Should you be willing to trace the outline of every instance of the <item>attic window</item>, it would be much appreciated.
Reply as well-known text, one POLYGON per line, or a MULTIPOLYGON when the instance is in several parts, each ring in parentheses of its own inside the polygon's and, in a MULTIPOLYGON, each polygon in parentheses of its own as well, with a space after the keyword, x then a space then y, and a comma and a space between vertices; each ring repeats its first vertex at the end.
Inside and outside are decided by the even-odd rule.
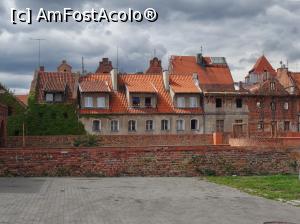
POLYGON ((46 96, 46 102, 53 102, 53 97, 54 99, 53 95, 55 95, 51 93, 47 93, 46 96))
POLYGON ((151 97, 146 97, 145 100, 145 106, 147 107, 151 107, 152 103, 151 102, 151 97))
POLYGON ((275 82, 271 82, 270 84, 270 88, 273 92, 275 89, 275 82))
POLYGON ((132 97, 132 106, 135 107, 139 107, 140 105, 140 97, 132 97))

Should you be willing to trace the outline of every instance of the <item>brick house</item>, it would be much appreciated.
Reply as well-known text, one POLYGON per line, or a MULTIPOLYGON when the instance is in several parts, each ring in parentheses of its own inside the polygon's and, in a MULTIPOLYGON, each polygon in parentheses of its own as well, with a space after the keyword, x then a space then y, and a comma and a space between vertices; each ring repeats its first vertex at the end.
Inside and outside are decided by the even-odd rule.
POLYGON ((273 136, 284 135, 289 132, 300 132, 299 123, 300 119, 299 114, 300 110, 299 103, 299 97, 300 91, 297 81, 299 74, 290 72, 288 70, 283 64, 274 74, 274 70, 264 55, 259 58, 254 66, 246 77, 244 86, 249 92, 248 100, 249 116, 249 130, 252 135, 264 135, 273 136), (254 73, 256 78, 251 77, 254 73))
POLYGON ((7 125, 7 107, 5 105, 1 104, 0 105, 0 147, 5 146, 7 135, 6 127, 7 125))
POLYGON ((77 95, 78 82, 79 74, 72 72, 72 68, 64 59, 58 67, 56 72, 46 72, 42 65, 39 70, 35 72, 34 78, 31 84, 30 92, 34 92, 36 96, 37 102, 42 103, 76 103, 77 95))

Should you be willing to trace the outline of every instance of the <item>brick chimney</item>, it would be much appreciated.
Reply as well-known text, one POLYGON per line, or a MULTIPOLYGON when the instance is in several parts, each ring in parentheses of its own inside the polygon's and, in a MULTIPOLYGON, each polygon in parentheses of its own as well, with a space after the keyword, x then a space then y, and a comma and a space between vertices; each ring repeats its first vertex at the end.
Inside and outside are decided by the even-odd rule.
POLYGON ((45 67, 44 66, 40 66, 39 71, 44 72, 45 71, 45 67))
POLYGON ((160 60, 156 57, 154 57, 151 61, 150 59, 149 67, 146 71, 145 73, 161 73, 162 71, 161 60, 160 60))
POLYGON ((99 65, 96 71, 96 73, 110 73, 113 68, 112 66, 112 62, 108 59, 110 58, 102 58, 102 61, 99 62, 99 65))

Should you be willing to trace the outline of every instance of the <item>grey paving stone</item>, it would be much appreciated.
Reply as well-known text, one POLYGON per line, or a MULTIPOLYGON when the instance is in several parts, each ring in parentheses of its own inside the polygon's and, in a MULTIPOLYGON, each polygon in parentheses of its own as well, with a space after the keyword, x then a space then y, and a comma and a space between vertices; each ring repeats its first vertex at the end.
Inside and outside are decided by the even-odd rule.
POLYGON ((138 177, 136 178, 0 178, 0 224, 55 224, 83 223, 92 224, 112 224, 116 223, 141 224, 147 223, 151 224, 188 223, 213 223, 230 224, 234 223, 257 224, 274 221, 300 223, 300 208, 282 203, 248 195, 231 188, 209 183, 198 178, 146 178, 138 177))

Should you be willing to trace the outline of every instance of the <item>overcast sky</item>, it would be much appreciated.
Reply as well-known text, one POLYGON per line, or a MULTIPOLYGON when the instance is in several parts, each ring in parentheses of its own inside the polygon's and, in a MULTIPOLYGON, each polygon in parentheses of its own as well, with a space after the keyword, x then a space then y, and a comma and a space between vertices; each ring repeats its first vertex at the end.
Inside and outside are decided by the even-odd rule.
POLYGON ((143 71, 147 68, 149 60, 153 55, 156 48, 156 55, 162 59, 164 68, 167 68, 168 58, 172 55, 194 55, 199 52, 203 45, 203 54, 207 56, 225 56, 236 81, 242 80, 257 58, 264 53, 276 69, 279 65, 280 60, 288 61, 291 70, 300 70, 300 0, 196 0, 126 0, 86 0, 53 0, 49 1, 31 0, 1 0, 0 5, 0 82, 19 93, 26 92, 30 85, 34 71, 38 63, 38 43, 29 39, 34 38, 43 38, 47 40, 42 41, 41 58, 42 63, 48 71, 54 71, 62 59, 66 59, 73 67, 75 71, 81 71, 81 57, 84 56, 86 70, 93 73, 96 69, 99 61, 102 57, 109 57, 116 66, 116 50, 119 45, 119 66, 122 71, 130 72, 143 71), (131 8, 141 10, 151 7, 157 10, 159 17, 157 21, 153 23, 146 22, 140 23, 62 23, 39 23, 35 22, 31 25, 23 24, 12 25, 10 21, 10 11, 12 7, 19 9, 31 8, 35 14, 41 6, 47 10, 62 10, 67 7, 82 11, 86 9, 105 7, 109 10, 118 10, 131 8))

